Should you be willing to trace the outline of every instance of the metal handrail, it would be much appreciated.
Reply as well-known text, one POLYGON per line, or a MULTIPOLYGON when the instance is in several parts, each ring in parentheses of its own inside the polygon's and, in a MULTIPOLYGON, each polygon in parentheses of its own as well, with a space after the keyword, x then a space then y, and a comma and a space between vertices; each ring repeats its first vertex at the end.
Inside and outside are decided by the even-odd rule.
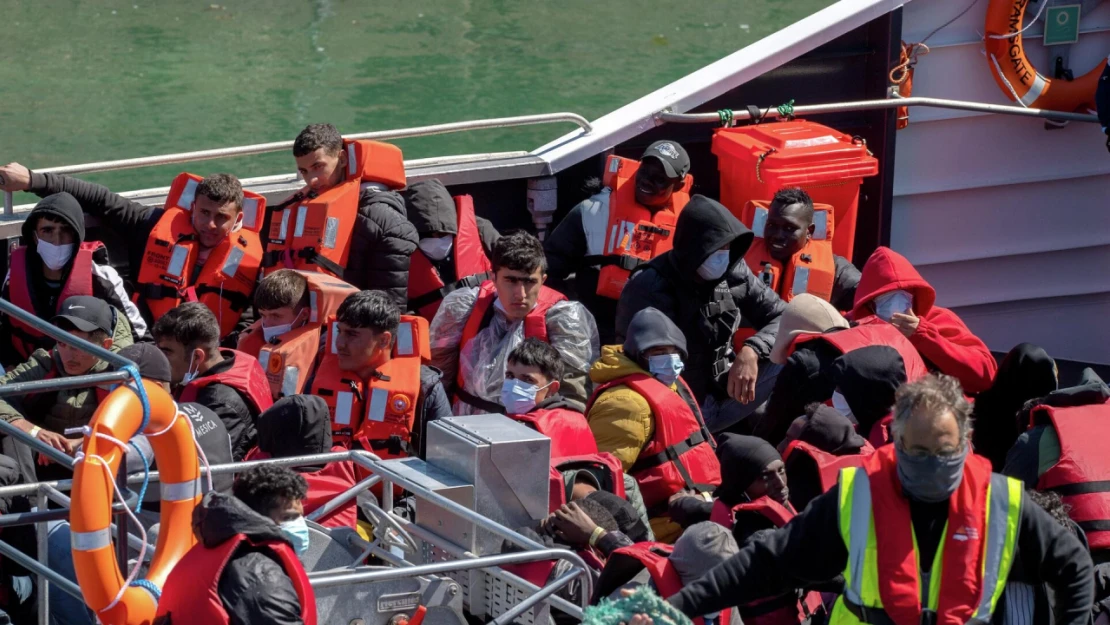
MULTIPOLYGON (((1098 123, 1098 117, 1094 115, 1037 109, 1023 107, 966 101, 914 96, 905 98, 897 97, 886 99, 824 104, 793 106, 793 115, 810 115, 919 106, 1040 118, 1061 121, 1074 121, 1092 123, 1098 123)), ((722 121, 719 113, 676 113, 665 110, 655 115, 660 121, 668 123, 716 123, 722 121)), ((751 119, 751 114, 746 110, 733 110, 732 119, 741 121, 751 119)), ((762 113, 761 118, 777 118, 783 116, 773 107, 762 113)))
MULTIPOLYGON (((473 559, 464 559, 418 565, 411 567, 384 569, 377 567, 339 571, 331 570, 312 573, 308 575, 311 585, 315 588, 323 588, 359 582, 370 582, 387 581, 421 575, 432 575, 476 569, 553 560, 564 560, 572 563, 573 552, 563 549, 544 549, 486 556, 473 559)), ((585 574, 585 569, 575 569, 576 573, 585 574)))

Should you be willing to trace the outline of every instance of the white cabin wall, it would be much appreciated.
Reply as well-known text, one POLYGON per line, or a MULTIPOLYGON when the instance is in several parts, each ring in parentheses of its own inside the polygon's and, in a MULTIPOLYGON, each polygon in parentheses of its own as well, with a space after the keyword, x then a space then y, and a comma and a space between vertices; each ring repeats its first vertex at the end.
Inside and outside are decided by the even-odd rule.
MULTIPOLYGON (((1073 123, 1063 130, 1045 131, 1041 120, 947 110, 912 108, 910 126, 897 134, 891 246, 906 256, 937 289, 937 304, 954 309, 991 349, 1003 352, 1023 340, 1039 344, 1057 358, 1110 364, 1110 155, 1097 125, 1073 123)), ((913 95, 1011 104, 992 79, 980 40, 988 0, 981 0, 964 16, 929 39, 932 51, 917 64, 913 95)), ((1071 66, 1078 74, 1089 70, 1110 52, 1110 3, 1105 3, 1082 20, 1081 42, 1072 48, 1071 66)), ((903 40, 915 43, 968 6, 968 0, 933 0, 908 3, 903 10, 903 40)), ((1025 33, 1025 47, 1030 60, 1046 75, 1051 75, 1038 24, 1025 33)))

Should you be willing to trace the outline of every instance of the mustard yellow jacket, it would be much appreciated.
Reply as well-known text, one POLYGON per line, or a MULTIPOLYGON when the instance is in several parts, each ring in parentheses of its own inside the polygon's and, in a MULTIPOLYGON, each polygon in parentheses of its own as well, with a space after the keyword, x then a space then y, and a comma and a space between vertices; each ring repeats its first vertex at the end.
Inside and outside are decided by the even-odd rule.
MULTIPOLYGON (((590 409, 587 418, 600 450, 610 452, 620 460, 626 472, 630 469, 654 433, 654 417, 646 399, 624 384, 607 389, 600 394, 590 409)), ((591 368, 590 377, 595 386, 636 373, 651 375, 624 354, 622 345, 602 346, 601 357, 591 368)))

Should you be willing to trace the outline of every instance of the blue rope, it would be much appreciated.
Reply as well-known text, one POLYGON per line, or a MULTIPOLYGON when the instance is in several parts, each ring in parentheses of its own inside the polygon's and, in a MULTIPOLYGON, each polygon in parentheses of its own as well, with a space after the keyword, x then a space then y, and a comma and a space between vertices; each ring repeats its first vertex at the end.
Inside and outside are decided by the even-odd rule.
POLYGON ((133 441, 129 441, 129 443, 139 455, 143 462, 144 466, 144 478, 138 497, 138 502, 135 511, 137 513, 141 512, 144 499, 148 488, 149 482, 150 462, 142 451, 133 441))
POLYGON ((146 579, 138 579, 131 582, 130 586, 142 588, 146 590, 152 594, 156 603, 160 600, 161 592, 160 588, 154 583, 146 579))
POLYGON ((139 397, 143 410, 143 416, 142 421, 137 433, 145 431, 149 423, 151 415, 151 410, 149 400, 144 387, 138 369, 133 365, 124 365, 121 369, 128 372, 135 384, 129 386, 139 397))

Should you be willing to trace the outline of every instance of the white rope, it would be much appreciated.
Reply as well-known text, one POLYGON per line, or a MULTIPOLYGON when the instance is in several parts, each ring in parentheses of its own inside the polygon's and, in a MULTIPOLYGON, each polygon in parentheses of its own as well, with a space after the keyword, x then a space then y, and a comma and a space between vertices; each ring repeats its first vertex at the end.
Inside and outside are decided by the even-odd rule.
POLYGON ((996 58, 993 54, 988 54, 988 56, 994 65, 997 74, 1003 82, 1016 102, 1024 108, 1028 108, 1020 96, 1018 95, 1013 87, 1002 71, 996 58))
POLYGON ((1041 0, 1042 4, 1037 14, 1030 23, 1020 30, 1012 34, 1000 35, 986 35, 987 38, 994 39, 1010 39, 1019 36, 1034 25, 1041 17, 1044 11, 1047 7, 1049 3, 1049 0, 1041 0))

